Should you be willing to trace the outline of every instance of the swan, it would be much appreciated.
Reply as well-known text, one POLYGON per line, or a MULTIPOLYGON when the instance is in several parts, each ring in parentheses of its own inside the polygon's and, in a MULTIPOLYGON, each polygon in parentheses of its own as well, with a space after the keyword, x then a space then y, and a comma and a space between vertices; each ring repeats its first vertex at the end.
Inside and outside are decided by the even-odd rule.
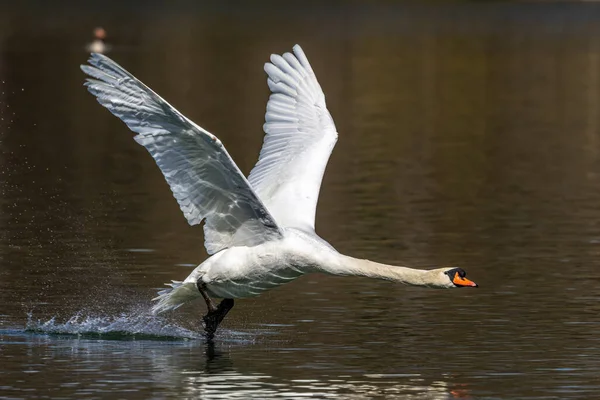
POLYGON ((124 122, 137 135, 133 138, 147 150, 157 163, 189 224, 197 225, 204 221, 204 244, 209 256, 184 280, 165 284, 170 287, 159 292, 152 310, 155 314, 174 309, 201 296, 209 309, 203 319, 207 338, 212 339, 218 326, 234 304, 234 299, 250 297, 292 281, 305 274, 317 272, 342 276, 360 276, 431 288, 477 287, 461 268, 450 267, 427 270, 388 265, 343 255, 315 233, 315 212, 321 183, 325 168, 338 136, 334 122, 326 106, 324 94, 302 48, 297 44, 291 53, 272 56, 264 68, 271 93, 266 108, 263 146, 257 163, 246 179, 219 139, 187 118, 126 70, 106 56, 92 52, 87 64, 80 67, 88 76, 85 85, 99 103, 124 122), (217 305, 213 297, 224 299, 217 305))

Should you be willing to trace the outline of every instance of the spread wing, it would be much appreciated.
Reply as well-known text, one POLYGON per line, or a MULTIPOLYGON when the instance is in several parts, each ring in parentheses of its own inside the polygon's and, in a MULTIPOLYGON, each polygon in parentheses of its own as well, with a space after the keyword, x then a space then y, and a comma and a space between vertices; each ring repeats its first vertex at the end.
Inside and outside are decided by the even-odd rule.
POLYGON ((332 118, 326 106, 324 94, 302 49, 297 44, 293 49, 294 54, 286 53, 282 56, 272 54, 270 63, 265 64, 265 71, 268 75, 268 85, 272 93, 268 101, 264 127, 265 137, 259 160, 251 172, 248 179, 255 191, 280 225, 284 227, 294 227, 306 230, 314 230, 316 207, 323 174, 331 152, 337 140, 337 132, 332 118))
POLYGON ((82 70, 91 77, 85 84, 90 92, 97 97, 98 102, 123 121, 136 135, 134 139, 146 148, 159 166, 189 224, 195 225, 204 220, 205 246, 209 254, 234 246, 253 246, 281 236, 281 232, 274 220, 219 140, 214 136, 192 122, 132 75, 106 56, 92 53, 88 65, 81 65, 82 70))

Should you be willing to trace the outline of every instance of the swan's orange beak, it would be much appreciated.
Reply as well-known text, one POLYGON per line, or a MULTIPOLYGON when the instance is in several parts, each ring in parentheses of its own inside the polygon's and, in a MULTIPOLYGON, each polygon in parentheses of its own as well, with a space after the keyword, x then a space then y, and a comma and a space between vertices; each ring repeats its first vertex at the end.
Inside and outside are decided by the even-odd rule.
POLYGON ((464 277, 460 277, 458 273, 454 275, 453 282, 456 286, 463 287, 478 287, 478 285, 472 281, 464 277))

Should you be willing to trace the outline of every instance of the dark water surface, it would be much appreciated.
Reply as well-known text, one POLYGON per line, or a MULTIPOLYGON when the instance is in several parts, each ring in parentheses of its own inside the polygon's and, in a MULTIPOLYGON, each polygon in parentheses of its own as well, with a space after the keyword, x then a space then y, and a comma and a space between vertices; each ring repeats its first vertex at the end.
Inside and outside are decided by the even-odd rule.
POLYGON ((0 397, 137 398, 428 398, 594 398, 600 390, 600 9, 574 5, 461 5, 427 9, 407 7, 364 8, 331 4, 276 11, 271 7, 229 10, 218 8, 95 10, 15 10, 0 14, 0 397), (295 42, 303 45, 324 89, 340 135, 325 176, 317 216, 317 231, 341 252, 382 262, 423 267, 462 266, 481 287, 477 290, 435 291, 364 279, 311 275, 257 298, 238 301, 212 347, 199 334, 204 304, 197 303, 156 318, 148 314, 155 289, 171 279, 183 279, 205 256, 201 227, 189 228, 156 165, 123 124, 96 103, 82 86, 83 75, 77 67, 86 60, 84 47, 95 24, 105 24, 113 50, 110 55, 201 126, 218 135, 246 174, 257 159, 268 92, 262 67, 270 53, 289 51, 295 42))

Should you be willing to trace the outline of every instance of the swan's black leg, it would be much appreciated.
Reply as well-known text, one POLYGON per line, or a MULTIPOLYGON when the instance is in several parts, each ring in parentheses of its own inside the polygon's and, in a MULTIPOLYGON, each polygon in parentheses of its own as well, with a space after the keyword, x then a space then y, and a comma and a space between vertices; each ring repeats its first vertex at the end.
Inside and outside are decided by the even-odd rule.
POLYGON ((206 303, 208 309, 208 313, 216 311, 217 307, 212 300, 208 295, 204 284, 197 283, 197 287, 204 299, 206 303))
POLYGON ((209 297, 203 284, 196 284, 207 305, 208 313, 203 317, 204 325, 207 339, 212 340, 216 331, 218 326, 234 305, 234 299, 223 299, 217 307, 210 297, 209 297))
POLYGON ((218 326, 224 318, 234 305, 234 299, 223 299, 218 306, 214 311, 209 311, 203 318, 207 339, 211 340, 213 338, 218 326))

